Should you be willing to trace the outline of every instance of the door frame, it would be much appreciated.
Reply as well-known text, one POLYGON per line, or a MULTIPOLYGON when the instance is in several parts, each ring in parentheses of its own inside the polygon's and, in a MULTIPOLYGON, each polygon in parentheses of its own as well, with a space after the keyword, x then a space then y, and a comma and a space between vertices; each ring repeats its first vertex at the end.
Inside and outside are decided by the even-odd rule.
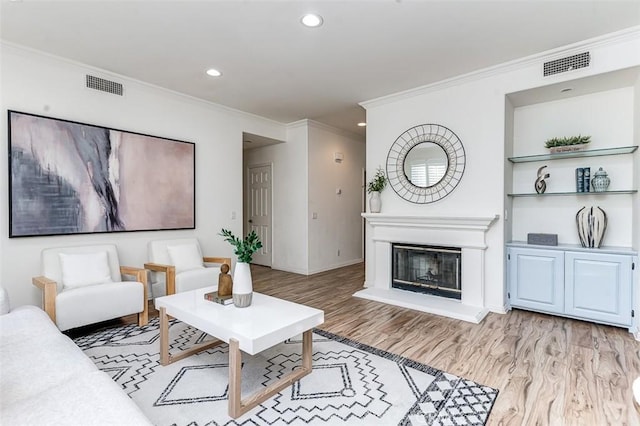
POLYGON ((243 219, 242 223, 243 231, 243 235, 247 235, 249 228, 249 206, 250 202, 249 198, 250 194, 250 171, 252 168, 265 167, 269 167, 271 180, 269 188, 270 196, 270 210, 269 214, 270 220, 269 227, 270 225, 270 247, 268 247, 271 259, 269 268, 273 266, 274 254, 273 252, 274 230, 273 222, 274 224, 274 192, 273 187, 274 165, 272 161, 263 163, 247 164, 245 172, 245 181, 243 197, 243 219))

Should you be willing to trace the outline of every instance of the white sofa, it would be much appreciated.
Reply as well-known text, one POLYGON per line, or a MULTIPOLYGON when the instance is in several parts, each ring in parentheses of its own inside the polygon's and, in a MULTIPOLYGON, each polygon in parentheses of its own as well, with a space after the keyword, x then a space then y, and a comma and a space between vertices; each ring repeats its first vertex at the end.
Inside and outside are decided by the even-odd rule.
POLYGON ((105 373, 97 369, 93 362, 66 336, 62 334, 44 311, 34 306, 22 306, 0 316, 0 425, 24 426, 75 425, 151 425, 149 420, 119 386, 105 373))

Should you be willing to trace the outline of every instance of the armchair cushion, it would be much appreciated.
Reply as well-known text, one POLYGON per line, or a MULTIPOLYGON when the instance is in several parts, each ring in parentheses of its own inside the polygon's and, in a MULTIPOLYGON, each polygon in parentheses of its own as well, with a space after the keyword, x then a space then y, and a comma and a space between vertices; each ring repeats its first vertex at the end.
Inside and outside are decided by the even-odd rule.
POLYGON ((42 275, 56 282, 58 293, 64 291, 61 263, 59 253, 71 254, 77 254, 101 252, 102 251, 107 253, 111 278, 111 281, 117 282, 122 280, 117 250, 115 245, 107 244, 97 245, 49 248, 42 251, 42 275))
POLYGON ((66 253, 59 253, 62 275, 63 288, 68 289, 91 285, 107 283, 112 281, 107 252, 105 251, 97 251, 99 252, 70 254, 66 253))
POLYGON ((168 245, 167 248, 171 262, 176 268, 176 274, 196 269, 204 269, 203 258, 198 245, 194 243, 187 243, 189 244, 172 245, 168 245))
POLYGON ((10 303, 8 294, 5 288, 4 287, 0 287, 0 315, 3 315, 10 312, 10 303))
POLYGON ((211 267, 209 268, 196 269, 177 274, 176 273, 175 282, 175 289, 177 293, 193 290, 204 287, 214 287, 214 291, 217 290, 218 282, 218 276, 220 272, 220 267, 211 267))
POLYGON ((56 312, 56 322, 60 330, 66 330, 84 325, 103 321, 139 312, 144 309, 145 302, 144 287, 137 282, 131 281, 116 282, 99 285, 82 287, 69 291, 65 291, 58 294, 55 300, 56 312))

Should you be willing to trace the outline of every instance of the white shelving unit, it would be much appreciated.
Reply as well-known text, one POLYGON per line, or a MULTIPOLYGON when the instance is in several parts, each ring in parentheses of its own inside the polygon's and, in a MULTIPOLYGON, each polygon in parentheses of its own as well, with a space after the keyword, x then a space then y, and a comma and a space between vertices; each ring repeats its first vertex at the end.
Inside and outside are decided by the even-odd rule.
POLYGON ((638 173, 638 137, 634 130, 639 128, 640 116, 637 105, 639 68, 628 72, 593 76, 507 95, 505 163, 505 234, 508 240, 505 259, 507 271, 506 293, 508 306, 624 327, 637 332, 640 291, 638 287, 638 256, 634 247, 638 239, 638 173), (583 206, 598 206, 606 212, 609 221, 603 243, 609 247, 590 249, 580 247, 575 216, 583 206), (577 167, 590 167, 592 178, 600 166, 609 173, 611 184, 606 192, 577 192, 575 176, 577 167), (587 150, 552 154, 543 146, 546 139, 590 134, 591 142, 587 150), (528 233, 558 234, 559 245, 554 247, 530 245, 525 243, 528 233), (545 180, 547 187, 543 194, 538 194, 533 187, 541 166, 551 176, 545 180), (574 87, 570 92, 560 90, 567 87, 574 87))

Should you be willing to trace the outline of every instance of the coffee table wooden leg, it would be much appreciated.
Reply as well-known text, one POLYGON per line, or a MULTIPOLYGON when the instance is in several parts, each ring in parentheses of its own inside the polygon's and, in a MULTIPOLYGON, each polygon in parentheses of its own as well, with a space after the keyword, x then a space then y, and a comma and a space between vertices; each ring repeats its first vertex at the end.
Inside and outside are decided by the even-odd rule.
POLYGON ((163 306, 160 309, 160 360, 161 365, 165 366, 169 364, 169 355, 168 332, 168 318, 166 314, 166 310, 163 306))
POLYGON ((239 348, 239 343, 234 339, 230 339, 229 346, 229 414, 234 419, 244 414, 280 391, 309 374, 312 370, 312 330, 308 330, 303 333, 302 358, 302 366, 284 376, 280 379, 262 390, 255 393, 243 400, 241 396, 241 352, 239 348))
POLYGON ((239 349, 239 342, 234 339, 230 339, 229 344, 229 417, 236 418, 242 415, 241 384, 241 352, 239 349))
POLYGON ((312 368, 312 353, 313 355, 312 347, 312 330, 308 330, 303 333, 302 363, 302 369, 311 372, 312 368))

